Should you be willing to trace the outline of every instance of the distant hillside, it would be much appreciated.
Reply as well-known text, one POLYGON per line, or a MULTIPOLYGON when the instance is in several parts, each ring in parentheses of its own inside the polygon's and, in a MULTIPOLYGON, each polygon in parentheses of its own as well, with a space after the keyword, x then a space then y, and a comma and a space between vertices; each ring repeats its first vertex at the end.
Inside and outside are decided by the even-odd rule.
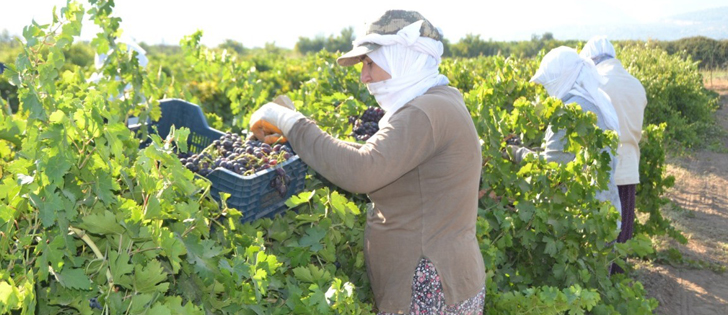
POLYGON ((560 27, 550 30, 556 39, 581 39, 586 40, 597 34, 606 35, 613 40, 646 40, 651 39, 667 41, 696 36, 703 36, 718 40, 728 39, 728 6, 682 14, 663 19, 655 23, 637 24, 624 24, 617 26, 597 25, 577 27, 569 26, 560 27))

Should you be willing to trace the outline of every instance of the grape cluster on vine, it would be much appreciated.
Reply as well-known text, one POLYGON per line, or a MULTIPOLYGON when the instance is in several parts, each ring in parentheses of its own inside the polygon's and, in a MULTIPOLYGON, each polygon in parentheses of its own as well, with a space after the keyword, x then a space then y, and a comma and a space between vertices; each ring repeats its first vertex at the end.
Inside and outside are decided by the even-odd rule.
POLYGON ((378 123, 385 114, 382 108, 369 106, 359 117, 355 116, 349 116, 349 123, 353 125, 351 136, 355 137, 357 140, 364 141, 368 140, 371 136, 379 130, 378 123))
POLYGON ((518 135, 512 134, 510 134, 506 136, 504 140, 505 140, 506 144, 511 145, 522 145, 522 141, 520 137, 518 135))
POLYGON ((223 168, 240 175, 248 176, 267 169, 276 168, 276 176, 271 182, 271 187, 275 188, 281 195, 285 195, 287 187, 291 180, 283 168, 277 166, 291 158, 294 154, 288 146, 281 144, 270 145, 258 140, 245 139, 239 135, 228 132, 201 152, 196 154, 182 153, 178 155, 182 164, 188 169, 203 176, 208 175, 218 168, 223 168))
POLYGON ((94 297, 89 299, 89 307, 93 309, 103 309, 102 305, 101 305, 96 297, 94 297))

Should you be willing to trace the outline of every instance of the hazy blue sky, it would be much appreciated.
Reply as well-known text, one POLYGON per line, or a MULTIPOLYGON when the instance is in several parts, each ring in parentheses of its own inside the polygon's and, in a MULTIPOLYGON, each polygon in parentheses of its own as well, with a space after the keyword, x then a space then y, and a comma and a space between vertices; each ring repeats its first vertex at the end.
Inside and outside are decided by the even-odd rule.
MULTIPOLYGON (((245 47, 261 47, 270 41, 281 47, 293 48, 299 37, 336 36, 346 27, 353 27, 358 34, 365 24, 388 9, 402 9, 417 10, 434 24, 440 27, 451 42, 456 42, 467 34, 480 35, 482 39, 504 40, 528 40, 531 34, 541 34, 561 25, 618 24, 647 23, 678 14, 728 5, 728 0, 614 0, 610 1, 592 0, 545 0, 467 1, 455 0, 433 1, 378 1, 299 1, 277 0, 234 1, 212 0, 116 0, 115 15, 122 18, 121 26, 126 35, 149 44, 163 43, 178 44, 181 38, 198 30, 204 31, 202 43, 213 46, 227 39, 242 42, 245 47)), ((22 34, 22 28, 34 19, 40 23, 50 23, 53 6, 61 7, 66 4, 66 0, 1 0, 0 31, 6 29, 12 35, 22 34)), ((89 40, 95 32, 92 22, 84 23, 82 39, 89 40)), ((86 1, 79 1, 87 7, 86 1)))

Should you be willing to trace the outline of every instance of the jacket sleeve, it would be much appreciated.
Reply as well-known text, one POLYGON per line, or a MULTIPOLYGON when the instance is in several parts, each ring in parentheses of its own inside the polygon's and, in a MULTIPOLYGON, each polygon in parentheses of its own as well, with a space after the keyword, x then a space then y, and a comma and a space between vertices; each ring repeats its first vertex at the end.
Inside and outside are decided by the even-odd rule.
POLYGON ((554 133, 550 126, 546 131, 544 141, 543 150, 539 152, 526 148, 520 147, 514 153, 514 159, 516 163, 521 163, 524 158, 529 155, 539 155, 550 162, 567 163, 575 158, 575 154, 564 151, 564 141, 565 131, 559 130, 554 133))
POLYGON ((314 170, 341 188, 356 193, 370 193, 387 185, 418 166, 435 152, 436 148, 432 124, 426 114, 420 109, 414 106, 405 106, 391 117, 389 123, 372 136, 364 145, 357 145, 331 137, 317 126, 313 121, 306 119, 301 120, 294 125, 288 137, 289 141, 300 158, 314 170))

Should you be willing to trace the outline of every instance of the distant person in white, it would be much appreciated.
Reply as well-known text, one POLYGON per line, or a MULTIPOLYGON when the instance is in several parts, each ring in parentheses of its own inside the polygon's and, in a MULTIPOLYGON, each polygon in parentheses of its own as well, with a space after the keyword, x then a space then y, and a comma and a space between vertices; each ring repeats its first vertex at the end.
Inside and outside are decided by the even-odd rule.
MULTIPOLYGON (((529 81, 542 85, 550 96, 561 100, 563 104, 575 103, 585 112, 592 112, 596 117, 596 125, 603 131, 609 130, 619 133, 619 120, 608 96, 600 87, 604 78, 598 73, 594 64, 590 59, 580 56, 576 50, 570 47, 560 46, 549 51, 543 58, 538 69, 529 81)), ((565 164, 575 159, 575 154, 566 150, 567 138, 565 129, 553 129, 550 125, 545 129, 544 138, 540 151, 515 145, 508 145, 509 157, 516 163, 521 163, 526 156, 539 156, 550 162, 556 162, 565 164)), ((595 199, 602 201, 608 201, 621 213, 621 205, 617 187, 614 177, 617 166, 617 161, 610 147, 604 146, 601 151, 608 154, 610 158, 609 182, 605 188, 596 192, 595 199)), ((619 231, 621 224, 621 219, 615 223, 619 231)))
MULTIPOLYGON (((600 87, 609 96, 619 118, 620 134, 620 142, 617 153, 618 162, 615 177, 622 208, 622 218, 621 231, 616 241, 623 243, 631 238, 634 231, 636 187, 640 180, 639 170, 640 154, 639 142, 641 138, 644 113, 647 103, 646 92, 641 82, 625 70, 622 64, 616 57, 615 49, 609 40, 604 36, 595 36, 587 42, 580 55, 593 60, 600 75, 608 80, 600 87)), ((612 273, 623 273, 622 269, 615 264, 612 268, 612 273)))
MULTIPOLYGON (((122 36, 116 40, 116 44, 125 44, 127 48, 128 53, 136 52, 136 58, 138 62, 140 67, 144 68, 148 63, 148 59, 146 56, 146 51, 140 46, 132 39, 126 36, 122 36)), ((103 68, 107 58, 107 54, 99 54, 95 54, 94 63, 95 69, 100 72, 94 72, 88 80, 88 82, 98 83, 105 75, 99 71, 103 68)), ((131 89, 131 85, 128 83, 124 90, 127 91, 131 89)), ((125 96, 123 95, 118 95, 116 98, 123 100, 125 96)), ((118 76, 114 79, 119 80, 118 76)), ((108 53, 112 53, 111 49, 108 53)))

